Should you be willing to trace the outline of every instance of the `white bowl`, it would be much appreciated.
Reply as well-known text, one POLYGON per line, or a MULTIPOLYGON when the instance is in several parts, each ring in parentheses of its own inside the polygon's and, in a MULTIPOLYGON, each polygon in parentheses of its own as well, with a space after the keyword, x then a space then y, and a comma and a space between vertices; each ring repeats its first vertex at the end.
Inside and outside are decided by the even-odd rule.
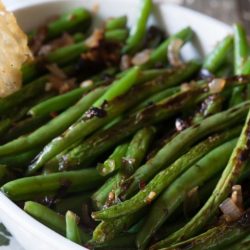
MULTIPOLYGON (((55 14, 66 12, 78 6, 84 6, 89 9, 93 9, 98 3, 99 7, 98 15, 100 19, 127 14, 131 25, 135 22, 137 10, 136 11, 135 0, 62 0, 44 1, 30 0, 35 3, 29 3, 20 1, 18 5, 13 9, 21 26, 27 31, 32 29, 43 23, 47 18, 55 14)), ((0 218, 9 230, 23 247, 28 250, 80 250, 87 249, 71 242, 43 225, 28 215, 5 196, 4 194, 0 193, 0 218)), ((216 43, 226 35, 231 32, 231 28, 225 24, 211 18, 190 10, 177 6, 167 4, 162 1, 154 8, 155 18, 151 22, 157 21, 163 28, 171 34, 187 26, 191 26, 197 35, 196 44, 202 54, 207 53, 212 50, 216 43)), ((192 58, 198 54, 193 48, 187 46, 183 53, 185 58, 192 58)))

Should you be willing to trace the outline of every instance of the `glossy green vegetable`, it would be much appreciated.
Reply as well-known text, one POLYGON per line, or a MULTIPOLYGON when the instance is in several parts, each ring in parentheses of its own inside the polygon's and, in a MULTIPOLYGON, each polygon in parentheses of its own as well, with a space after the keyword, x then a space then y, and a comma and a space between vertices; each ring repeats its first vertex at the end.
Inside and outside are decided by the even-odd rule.
POLYGON ((70 240, 76 243, 81 245, 82 241, 81 240, 80 231, 78 225, 80 219, 79 218, 77 215, 70 211, 68 211, 65 216, 66 222, 66 237, 70 240))
POLYGON ((17 138, 17 139, 1 146, 0 147, 0 155, 9 155, 24 152, 38 146, 42 146, 58 135, 64 131, 82 115, 82 113, 86 111, 100 95, 104 92, 105 88, 100 88, 91 92, 87 95, 82 98, 78 103, 61 114, 52 120, 47 124, 39 128, 29 135, 17 138))
POLYGON ((114 30, 106 31, 105 34, 105 39, 109 41, 116 42, 124 43, 124 40, 125 42, 128 36, 128 30, 124 29, 116 29, 114 30))
MULTIPOLYGON (((40 168, 47 162, 55 156, 71 146, 73 144, 78 142, 102 126, 106 124, 116 117, 135 105, 144 99, 153 94, 163 89, 169 85, 174 85, 177 83, 193 74, 200 67, 195 62, 191 62, 191 63, 183 67, 182 70, 185 68, 185 74, 181 75, 177 74, 165 80, 161 78, 159 82, 157 80, 140 85, 133 88, 127 93, 119 97, 120 94, 128 91, 128 87, 125 86, 128 82, 124 79, 130 79, 132 73, 136 76, 138 72, 136 68, 125 75, 125 77, 118 81, 116 85, 112 89, 112 87, 101 97, 94 103, 94 106, 98 106, 103 104, 105 100, 109 101, 109 100, 114 98, 117 93, 117 98, 108 103, 107 107, 103 107, 101 114, 101 117, 95 116, 90 119, 88 117, 88 111, 85 115, 85 117, 76 123, 68 130, 63 134, 63 139, 62 137, 56 138, 49 144, 45 148, 35 163, 29 167, 29 172, 31 173, 38 170, 40 168), (130 102, 127 102, 127 96, 133 96, 130 102)), ((0 148, 0 155, 1 153, 1 146, 0 148)))
POLYGON ((180 239, 183 240, 187 239, 191 237, 200 230, 217 211, 219 206, 226 198, 231 190, 233 184, 236 183, 240 175, 242 174, 248 158, 247 159, 246 155, 249 151, 249 146, 250 116, 250 112, 249 112, 243 129, 236 146, 225 169, 217 185, 212 194, 208 200, 202 208, 183 228, 169 236, 168 238, 159 242, 152 247, 152 249, 158 249, 169 245, 170 244, 177 243, 180 239))
POLYGON ((64 110, 68 108, 72 105, 76 103, 89 89, 87 88, 78 88, 71 91, 61 95, 53 97, 48 99, 43 102, 39 103, 30 109, 28 113, 32 115, 33 116, 41 116, 48 115, 52 112, 56 112, 64 110))
POLYGON ((125 157, 128 147, 129 144, 127 142, 116 147, 114 151, 109 157, 107 160, 105 160, 103 164, 99 164, 97 167, 98 172, 103 176, 109 175, 115 172, 120 169, 123 163, 123 158, 125 157))
MULTIPOLYGON (((220 137, 215 136, 213 141, 210 143, 210 138, 203 143, 199 144, 190 151, 185 155, 180 158, 169 167, 157 174, 149 183, 145 188, 130 199, 121 203, 104 210, 93 213, 93 218, 98 219, 109 219, 133 213, 148 205, 155 199, 159 196, 162 191, 172 183, 176 178, 193 164, 207 153, 212 149, 217 146, 226 139, 230 138, 230 136, 235 135, 234 133, 240 132, 236 130, 237 131, 231 131, 231 133, 223 135, 220 137), (153 196, 149 195, 153 192, 153 196), (150 198, 150 202, 146 201, 150 198)), ((155 156, 154 161, 155 161, 160 156, 155 156)), ((160 149, 166 151, 166 145, 164 149, 160 149)))
POLYGON ((132 181, 128 190, 127 191, 127 197, 131 196, 138 188, 138 184, 143 180, 145 183, 149 180, 166 165, 171 163, 179 157, 181 153, 186 151, 196 142, 201 138, 205 136, 215 132, 220 131, 233 125, 243 120, 249 108, 249 101, 241 104, 236 107, 222 112, 209 117, 179 133, 175 138, 168 143, 160 150, 158 152, 155 157, 151 159, 145 164, 138 169, 132 177, 132 181))
MULTIPOLYGON (((112 127, 108 129, 95 134, 68 153, 60 155, 56 158, 53 159, 52 165, 56 165, 58 161, 63 163, 65 158, 67 158, 67 165, 70 169, 70 166, 77 167, 78 165, 87 161, 91 161, 94 157, 98 156, 102 153, 121 142, 121 141, 137 131, 138 129, 142 128, 146 125, 159 121, 159 114, 162 118, 160 119, 166 119, 169 115, 169 113, 175 113, 174 109, 169 109, 165 110, 164 104, 144 110, 140 112, 146 115, 137 121, 135 114, 112 127)), ((170 74, 169 77, 156 79, 142 85, 136 86, 126 95, 120 98, 114 103, 114 107, 121 104, 122 101, 127 106, 131 107, 148 97, 169 87, 176 85, 196 72, 200 67, 195 63, 192 62, 178 69, 170 74), (127 101, 127 96, 133 96, 129 103, 127 101)), ((189 97, 188 94, 180 94, 180 97, 184 96, 184 100, 188 101, 189 97)), ((176 104, 178 96, 176 96, 168 101, 173 100, 176 104)), ((190 90, 190 93, 196 93, 198 90, 190 90)), ((96 121, 94 118, 93 122, 96 126, 96 121)), ((180 107, 176 107, 178 111, 180 107)))
POLYGON ((142 5, 141 10, 139 14, 139 16, 135 25, 133 28, 129 37, 127 40, 125 48, 123 50, 124 53, 132 53, 136 51, 139 47, 141 43, 141 42, 145 36, 146 33, 147 21, 151 12, 152 8, 152 0, 141 0, 142 5))
POLYGON ((215 48, 206 58, 203 65, 203 68, 207 69, 209 72, 214 73, 219 69, 226 60, 229 52, 233 49, 233 47, 234 41, 232 36, 230 35, 229 35, 225 37, 215 48))
MULTIPOLYGON (((249 47, 246 32, 244 28, 240 24, 236 24, 234 27, 234 41, 235 39, 234 46, 234 60, 235 74, 238 75, 242 75, 245 63, 248 57, 249 51, 249 47)), ((232 96, 230 101, 230 105, 233 106, 243 101, 244 99, 243 95, 244 87, 238 87, 233 90, 232 96)))
POLYGON ((127 22, 127 17, 125 14, 124 16, 120 16, 118 17, 112 18, 108 20, 107 21, 105 25, 106 30, 110 31, 111 30, 122 29, 126 28, 127 22))
MULTIPOLYGON (((30 201, 26 201, 24 207, 24 211, 31 215, 31 216, 35 218, 42 223, 60 234, 64 236, 66 236, 66 225, 65 218, 52 210, 53 209, 47 208, 47 207, 36 202, 30 201)), ((84 244, 85 243, 90 239, 90 236, 82 230, 80 229, 79 228, 81 240, 84 244)))
POLYGON ((85 32, 89 27, 91 23, 91 17, 90 12, 83 8, 78 8, 68 13, 64 14, 54 21, 50 22, 48 26, 47 39, 51 39, 56 37, 64 33, 65 32, 74 32, 78 31, 85 32))
POLYGON ((59 173, 55 173, 47 175, 41 175, 21 178, 7 183, 2 187, 2 191, 9 197, 14 200, 25 200, 32 199, 39 196, 54 195, 63 190, 65 195, 66 194, 82 191, 87 191, 92 189, 100 185, 104 180, 104 178, 98 174, 98 172, 94 169, 83 169, 85 170, 63 172, 59 173))
POLYGON ((234 139, 216 148, 210 152, 197 162, 191 167, 172 183, 169 187, 157 200, 153 205, 150 211, 145 223, 140 231, 137 236, 137 247, 140 249, 146 249, 146 247, 153 235, 163 224, 171 215, 183 202, 186 195, 189 191, 196 187, 204 186, 208 180, 212 177, 218 173, 223 170, 226 165, 235 145, 236 145, 237 139, 234 139), (164 212, 168 210, 168 213, 164 212))

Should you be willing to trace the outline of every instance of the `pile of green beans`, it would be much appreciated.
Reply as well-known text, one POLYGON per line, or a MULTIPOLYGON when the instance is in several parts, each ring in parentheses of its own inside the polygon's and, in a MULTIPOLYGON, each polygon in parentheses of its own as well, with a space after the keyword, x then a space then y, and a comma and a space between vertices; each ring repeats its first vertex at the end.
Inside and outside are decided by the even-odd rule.
MULTIPOLYGON (((171 47, 179 40, 184 44, 192 42, 193 31, 189 26, 164 39, 160 29, 147 26, 153 4, 152 0, 141 0, 142 4, 137 21, 132 28, 127 26, 127 16, 119 16, 108 19, 97 29, 91 29, 91 20, 95 18, 88 9, 79 8, 55 18, 46 24, 46 32, 39 48, 34 51, 35 60, 22 68, 24 86, 14 94, 0 100, 0 173, 1 191, 13 201, 24 205, 23 210, 48 227, 72 241, 90 249, 148 249, 152 250, 161 249, 171 250, 178 249, 249 249, 250 212, 248 192, 250 175, 250 102, 248 98, 250 91, 250 68, 249 45, 244 27, 239 24, 235 25, 233 34, 226 36, 202 61, 182 61, 181 65, 173 65, 171 47), (64 37, 66 33, 73 43, 54 48, 52 44, 64 37), (230 213, 221 207, 228 199, 231 203, 230 213), (232 190, 236 184, 243 190, 235 196, 232 190), (43 48, 51 45, 51 50, 47 54, 41 55, 43 48), (94 45, 89 44, 95 38, 94 45)), ((39 28, 28 34, 31 48, 41 32, 39 28)))

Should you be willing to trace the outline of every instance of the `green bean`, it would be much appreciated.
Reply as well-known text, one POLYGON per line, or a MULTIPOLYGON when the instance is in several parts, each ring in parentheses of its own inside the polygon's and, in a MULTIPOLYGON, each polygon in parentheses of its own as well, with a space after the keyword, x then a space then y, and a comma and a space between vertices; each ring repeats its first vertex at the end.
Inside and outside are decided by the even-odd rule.
POLYGON ((59 200, 57 200, 54 206, 54 210, 61 214, 66 214, 67 211, 70 210, 79 215, 83 214, 82 213, 82 205, 88 201, 91 195, 91 193, 80 193, 82 194, 71 195, 68 197, 63 198, 59 200))
POLYGON ((148 61, 148 62, 143 65, 142 68, 149 68, 158 63, 165 63, 167 60, 166 54, 169 44, 171 44, 172 41, 177 38, 183 41, 184 43, 192 39, 193 33, 192 29, 190 27, 186 27, 188 28, 183 29, 166 40, 161 44, 152 52, 148 61))
POLYGON ((104 101, 111 101, 115 98, 119 96, 127 93, 132 87, 136 82, 139 76, 140 70, 138 67, 134 67, 134 68, 128 71, 122 78, 117 80, 113 82, 110 88, 94 103, 94 107, 95 105, 97 107, 102 105, 104 101))
MULTIPOLYGON (((243 221, 244 219, 231 225, 223 225, 210 229, 204 233, 197 236, 188 240, 166 248, 163 249, 168 250, 175 250, 182 249, 183 246, 187 246, 188 245, 192 246, 192 249, 195 250, 204 249, 215 250, 228 249, 229 246, 231 250, 232 243, 234 243, 240 240, 249 233, 250 230, 249 225, 249 221, 243 221)), ((246 214, 245 217, 247 216, 246 214)))
POLYGON ((169 118, 179 112, 183 107, 187 107, 190 105, 194 105, 194 97, 198 97, 202 90, 200 89, 190 89, 190 90, 173 96, 168 99, 164 102, 159 104, 160 105, 151 106, 142 110, 138 113, 133 114, 110 129, 99 132, 96 136, 91 137, 78 147, 69 152, 64 155, 64 153, 53 160, 50 164, 55 165, 58 161, 63 167, 64 163, 67 167, 73 166, 75 169, 81 162, 85 162, 86 160, 91 161, 93 157, 99 155, 112 146, 117 144, 120 141, 126 138, 137 131, 137 130, 149 125, 156 123, 169 118), (96 145, 94 144, 89 144, 93 139, 93 142, 98 141, 96 145), (182 99, 181 106, 179 100, 182 99), (114 137, 113 135, 117 135, 114 137))
POLYGON ((230 250, 247 250, 249 249, 250 241, 250 237, 248 236, 246 237, 242 240, 237 242, 236 244, 230 245, 230 250))
POLYGON ((0 164, 0 184, 2 185, 14 178, 15 176, 5 164, 0 164))
POLYGON ((126 155, 124 159, 124 164, 121 169, 123 174, 128 175, 130 175, 134 173, 137 168, 138 168, 145 157, 153 138, 156 131, 157 130, 153 127, 145 127, 137 132, 134 136, 128 147, 128 149, 126 155))
POLYGON ((167 74, 169 74, 170 75, 173 70, 174 69, 167 69, 163 68, 165 69, 153 69, 143 70, 140 74, 140 76, 137 82, 137 84, 141 84, 146 82, 149 81, 156 79, 158 77, 163 76, 163 77, 167 74))
MULTIPOLYGON (((56 63, 59 65, 66 65, 72 62, 78 58, 81 54, 86 52, 89 48, 85 45, 85 41, 81 41, 74 44, 59 48, 51 52, 47 55, 45 59, 49 62, 52 63, 56 63)), ((118 30, 108 31, 104 33, 105 37, 107 40, 121 42, 125 40, 127 36, 127 30, 123 29, 125 30, 118 30)))
MULTIPOLYGON (((66 235, 66 225, 65 218, 52 210, 53 209, 47 208, 47 207, 36 202, 31 201, 27 201, 24 206, 24 210, 33 217, 56 232, 64 236, 66 235)), ((90 236, 82 230, 80 230, 81 242, 86 243, 90 238, 90 236)))
POLYGON ((228 55, 228 53, 233 47, 233 37, 230 35, 229 35, 225 37, 215 48, 206 58, 203 65, 203 68, 207 69, 209 72, 214 73, 220 68, 225 61, 228 55))
MULTIPOLYGON (((211 194, 219 179, 219 176, 216 176, 202 187, 201 188, 199 192, 199 196, 201 200, 202 203, 207 201, 207 199, 211 194)), ((203 246, 205 250, 204 242, 206 241, 202 240, 199 240, 203 238, 203 234, 201 235, 193 238, 184 242, 178 243, 177 244, 170 247, 169 246, 169 250, 176 247, 180 247, 186 243, 185 246, 188 245, 192 246, 191 245, 191 244, 187 244, 192 241, 192 245, 195 249, 196 243, 198 248, 198 249, 202 249, 198 246, 203 243, 203 246)), ((234 227, 233 231, 237 226, 242 227, 241 223, 237 222, 237 223, 226 225, 221 226, 223 227, 218 227, 220 231, 220 229, 231 229, 231 226, 235 226, 234 227)), ((249 175, 249 169, 245 169, 239 179, 239 183, 240 183, 246 179, 249 175)), ((180 227, 176 228, 176 230, 172 230, 167 233, 164 238, 168 235, 169 235, 180 229, 184 226, 186 222, 182 222, 185 220, 181 219, 182 223, 180 227)), ((210 243, 210 233, 208 230, 204 235, 207 237, 203 239, 207 240, 208 238, 209 242, 207 243, 210 243)), ((218 243, 216 239, 213 242, 213 234, 214 230, 212 230, 211 233, 211 238, 212 242, 211 243, 218 243)), ((225 240, 222 233, 218 236, 221 237, 223 241, 227 241, 226 237, 225 240)), ((209 244, 208 245, 209 250, 211 246, 210 244, 209 244)), ((172 229, 172 225, 170 225, 170 229, 172 229)), ((231 231, 229 230, 230 234, 229 237, 231 235, 231 231)), ((229 241, 232 238, 228 237, 229 241)), ((233 247, 233 250, 235 250, 239 248, 234 249, 233 247)), ((166 224, 169 225, 169 222, 166 224)), ((245 223, 248 224, 248 222, 245 223)), ((216 227, 215 230, 217 230, 216 227)), ((220 243, 219 246, 220 248, 220 243)))
POLYGON ((127 24, 127 16, 120 16, 118 17, 112 18, 106 21, 105 28, 105 29, 109 31, 112 30, 121 29, 125 29, 127 24))
POLYGON ((90 241, 87 246, 88 248, 90 244, 90 250, 92 246, 94 249, 103 250, 111 250, 109 249, 116 250, 123 250, 121 249, 128 250, 136 250, 135 239, 135 234, 129 233, 125 233, 127 234, 123 234, 110 241, 100 244, 93 243, 90 241))
POLYGON ((128 39, 127 40, 126 45, 123 50, 124 53, 132 53, 136 51, 139 47, 141 43, 141 42, 145 36, 146 32, 147 25, 147 21, 151 12, 152 8, 152 0, 142 0, 142 5, 140 13, 136 23, 132 30, 130 35, 128 39))
POLYGON ((0 137, 1 137, 8 131, 11 126, 11 122, 12 123, 10 119, 5 119, 1 121, 0 122, 0 137))
MULTIPOLYGON (((150 200, 152 201, 157 198, 162 191, 168 186, 182 173, 198 160, 215 147, 219 145, 223 142, 231 138, 232 135, 239 133, 239 128, 236 129, 221 135, 220 136, 216 135, 212 137, 214 139, 209 138, 196 146, 187 153, 174 162, 172 165, 159 173, 155 176, 143 190, 138 192, 135 196, 130 199, 110 208, 97 212, 93 213, 93 219, 101 219, 120 216, 133 213, 148 205, 147 198, 152 191, 154 192, 154 197, 150 200), (127 209, 128 206, 131 209, 127 209)), ((168 152, 169 147, 169 143, 160 150, 161 154, 168 152)), ((158 160, 158 153, 150 162, 158 160)), ((167 161, 162 161, 165 159, 161 160, 166 167, 168 165, 167 161)), ((150 166, 153 168, 156 166, 152 165, 150 166)))
POLYGON ((2 138, 2 141, 5 142, 5 143, 15 139, 22 135, 25 135, 33 131, 43 125, 51 119, 49 119, 50 117, 48 116, 40 116, 36 117, 29 117, 13 125, 13 127, 8 130, 2 138))
POLYGON ((215 132, 222 130, 240 122, 245 116, 248 108, 249 103, 247 101, 236 107, 222 112, 209 117, 194 125, 181 132, 168 143, 160 150, 158 152, 155 157, 151 159, 144 165, 138 169, 132 177, 132 181, 128 190, 127 191, 127 196, 132 195, 138 188, 138 184, 142 181, 147 182, 151 178, 160 170, 167 164, 171 164, 173 161, 179 157, 180 152, 184 152, 188 150, 193 144, 203 137, 215 132))
POLYGON ((128 147, 129 144, 127 142, 116 147, 114 151, 109 157, 103 164, 99 164, 97 167, 98 172, 103 176, 109 175, 117 170, 121 168, 123 162, 123 158, 125 157, 128 147))
POLYGON ((30 64, 23 64, 21 71, 22 69, 22 80, 23 84, 26 84, 30 82, 36 78, 39 74, 38 71, 41 69, 38 69, 38 65, 33 63, 28 63, 30 64))
MULTIPOLYGON (((49 63, 55 63, 61 66, 63 66, 73 62, 75 60, 83 53, 87 51, 88 49, 85 45, 85 41, 80 41, 73 44, 62 47, 59 48, 48 53, 43 60, 44 60, 49 63)), ((26 83, 32 80, 40 75, 43 69, 38 66, 36 62, 33 62, 28 64, 24 64, 22 68, 23 75, 23 79, 24 83, 26 83)))
POLYGON ((79 31, 83 32, 87 30, 89 27, 91 23, 91 17, 90 12, 83 8, 78 8, 69 13, 67 13, 61 16, 57 19, 49 23, 48 28, 47 39, 52 39, 59 36, 64 33, 67 32, 74 32, 79 31))
POLYGON ((248 57, 248 53, 249 49, 248 44, 246 32, 244 28, 240 24, 236 24, 234 27, 235 51, 235 74, 240 75, 242 74, 242 69, 248 57))
POLYGON ((147 152, 150 142, 151 142, 155 132, 155 129, 152 127, 146 127, 146 128, 139 130, 134 136, 132 140, 129 145, 128 150, 124 159, 124 162, 120 173, 119 173, 107 180, 103 186, 92 195, 92 199, 94 207, 98 209, 102 209, 106 202, 109 194, 113 190, 115 190, 115 196, 118 196, 120 193, 119 185, 122 180, 124 175, 127 176, 132 174, 141 163, 145 156, 147 152))
MULTIPOLYGON (((29 167, 29 172, 31 173, 42 167, 45 163, 58 154, 62 152, 74 143, 78 142, 97 129, 111 121, 114 118, 149 96, 157 92, 166 87, 167 84, 173 85, 181 80, 186 77, 192 75, 196 71, 199 66, 193 62, 186 67, 185 74, 181 75, 181 76, 177 74, 167 79, 163 79, 157 80, 133 87, 128 93, 118 97, 109 103, 108 107, 104 107, 105 117, 100 118, 98 117, 93 117, 90 119, 84 119, 84 118, 77 123, 63 134, 63 138, 55 138, 51 143, 47 145, 42 153, 35 163, 29 167), (127 102, 127 96, 133 96, 130 102, 127 102)), ((110 100, 110 98, 114 98, 116 93, 127 91, 127 87, 122 86, 122 88, 115 92, 122 81, 125 86, 127 82, 123 78, 113 88, 111 87, 101 98, 97 100, 94 104, 96 106, 100 105, 105 99, 110 100)), ((131 75, 132 74, 128 74, 129 80, 131 75)), ((0 151, 1 153, 1 146, 0 151)))
POLYGON ((112 127, 121 121, 122 121, 123 117, 124 118, 122 114, 121 116, 119 116, 115 118, 109 123, 102 128, 101 127, 101 131, 104 131, 112 127))
POLYGON ((179 91, 180 93, 180 87, 172 87, 158 93, 152 96, 151 96, 137 106, 134 110, 135 112, 148 106, 159 102, 165 99, 166 98, 178 93, 179 91))
POLYGON ((190 190, 190 195, 188 194, 185 196, 183 204, 178 207, 168 219, 160 228, 155 234, 153 237, 155 239, 154 242, 156 242, 160 240, 173 233, 181 228, 186 224, 190 217, 191 216, 199 209, 201 205, 205 203, 211 194, 217 183, 219 179, 221 173, 220 173, 215 176, 215 177, 211 179, 202 186, 197 188, 196 186, 193 190, 190 190))
POLYGON ((44 76, 40 78, 39 78, 31 83, 26 85, 18 91, 4 98, 0 99, 0 114, 6 114, 11 108, 16 107, 22 104, 26 101, 39 95, 40 95, 45 92, 45 86, 48 79, 48 76, 44 76))
MULTIPOLYGON (((58 161, 63 163, 64 162, 63 158, 67 158, 67 165, 68 167, 72 166, 77 167, 79 164, 90 160, 104 152, 108 149, 118 144, 124 139, 146 125, 148 125, 149 120, 151 124, 156 122, 158 118, 158 114, 160 114, 160 110, 165 110, 164 105, 163 105, 158 108, 151 107, 153 110, 144 114, 149 118, 147 120, 143 119, 138 120, 135 115, 116 125, 112 128, 100 132, 86 140, 86 143, 84 142, 73 150, 66 154, 66 157, 58 155, 58 159, 54 158, 54 165, 58 161)), ((131 107, 148 97, 164 89, 177 84, 181 82, 191 76, 198 68, 196 64, 191 63, 177 70, 171 74, 167 77, 160 77, 160 78, 144 84, 135 86, 128 94, 123 97, 125 104, 131 107), (127 96, 133 96, 134 98, 130 99, 130 102, 127 102, 127 96)), ((123 101, 121 96, 114 107, 118 105, 123 101)), ((169 108, 166 113, 165 119, 169 116, 169 108)), ((96 119, 95 122, 96 125, 96 119)))
POLYGON ((116 29, 114 30, 106 31, 104 35, 106 40, 114 42, 118 42, 122 43, 127 40, 128 34, 128 30, 126 29, 116 29))
POLYGON ((31 107, 32 107, 37 104, 46 100, 51 97, 56 95, 56 91, 52 90, 52 91, 42 93, 39 95, 35 96, 32 98, 25 100, 25 102, 21 105, 16 106, 12 108, 11 107, 11 112, 3 114, 2 117, 4 118, 8 118, 12 120, 12 125, 14 125, 17 123, 21 122, 22 120, 27 118, 27 113, 31 107))
POLYGON ((41 148, 36 148, 38 149, 31 149, 31 150, 20 154, 8 156, 2 157, 0 159, 0 164, 4 164, 12 168, 16 167, 18 168, 22 167, 26 167, 38 153, 40 152, 41 148))
POLYGON ((222 96, 218 95, 213 95, 211 96, 210 96, 205 100, 204 101, 201 105, 201 110, 197 113, 195 115, 193 119, 194 124, 195 123, 198 122, 207 117, 221 111, 222 109, 223 102, 224 98, 222 96))
POLYGON ((100 75, 95 76, 92 80, 92 84, 88 85, 78 88, 74 89, 71 91, 61 95, 53 97, 38 104, 30 109, 28 113, 29 113, 34 116, 49 114, 52 112, 55 112, 63 110, 70 107, 72 105, 82 97, 82 95, 100 85, 103 85, 104 81, 101 80, 102 75, 111 74, 111 75, 115 73, 117 71, 113 68, 109 68, 101 73, 100 75))
POLYGON ((82 245, 81 238, 78 225, 80 219, 77 215, 70 211, 67 211, 66 216, 65 214, 66 222, 66 237, 70 240, 76 243, 82 245))
POLYGON ((79 33, 75 33, 73 36, 74 42, 77 43, 84 40, 86 37, 83 33, 77 32, 79 33))
MULTIPOLYGON (((246 75, 250 74, 250 59, 248 59, 243 66, 242 71, 242 75, 246 75)), ((250 88, 247 84, 246 99, 249 99, 250 95, 250 88)))
POLYGON ((186 193, 191 190, 195 187, 204 185, 206 181, 224 168, 230 156, 237 141, 238 140, 234 139, 216 148, 207 154, 207 155, 197 162, 177 179, 170 186, 157 200, 153 205, 145 222, 145 223, 140 231, 137 236, 137 245, 138 249, 145 249, 150 240, 153 235, 173 212, 183 203, 186 193), (211 161, 213 163, 211 166, 211 161))
POLYGON ((172 216, 176 219, 174 219, 174 221, 169 222, 169 221, 162 226, 159 231, 156 232, 154 236, 154 241, 156 241, 156 242, 164 238, 168 235, 178 230, 185 225, 186 221, 186 219, 178 214, 176 217, 174 216, 176 215, 172 216))
MULTIPOLYGON (((248 53, 249 49, 246 32, 244 28, 239 24, 238 24, 234 26, 234 33, 235 47, 234 45, 235 60, 234 64, 235 68, 235 74, 238 75, 242 75, 243 71, 244 65, 248 57, 248 53)), ((244 87, 238 87, 233 90, 232 96, 230 101, 230 105, 233 106, 243 101, 243 97, 242 93, 244 89, 244 87)))
POLYGON ((56 112, 64 110, 68 108, 72 105, 76 103, 89 89, 90 88, 78 88, 71 91, 61 95, 53 97, 48 99, 43 102, 39 103, 30 109, 28 113, 32 115, 33 116, 41 116, 48 115, 52 112, 56 112))
MULTIPOLYGON (((171 72, 172 74, 174 70, 172 69, 167 69, 163 68, 165 69, 151 69, 140 71, 140 74, 136 81, 136 85, 145 83, 145 82, 153 80, 161 76, 166 77, 171 75, 171 72)), ((118 79, 122 77, 126 74, 127 74, 128 70, 123 72, 122 72, 117 75, 118 79)))
POLYGON ((51 52, 46 56, 46 60, 51 63, 56 63, 59 65, 65 65, 72 62, 77 59, 80 55, 81 54, 87 51, 88 49, 85 44, 85 41, 80 41, 80 42, 70 45, 60 48, 56 49, 56 50, 51 52))
POLYGON ((53 195, 58 193, 61 190, 65 191, 64 194, 74 193, 74 192, 91 190, 99 185, 103 182, 104 178, 99 175, 95 169, 83 169, 85 170, 63 172, 59 173, 54 173, 47 175, 41 175, 29 177, 26 177, 9 182, 2 187, 2 191, 9 197, 13 200, 17 201, 20 200, 25 200, 32 199, 39 196, 53 195))
POLYGON ((46 207, 46 206, 40 204, 32 201, 27 201, 29 202, 25 202, 24 209, 24 211, 31 215, 33 217, 56 232, 62 235, 65 235, 66 230, 66 226, 64 217, 55 212, 51 209, 46 207))
POLYGON ((232 77, 234 75, 233 70, 233 65, 229 63, 224 65, 218 70, 217 70, 215 74, 214 75, 218 78, 232 77))
POLYGON ((169 245, 177 242, 181 239, 182 241, 191 237, 204 226, 207 221, 215 214, 220 204, 224 201, 231 190, 232 185, 237 182, 238 178, 242 173, 248 159, 249 146, 250 116, 250 112, 249 112, 243 129, 240 137, 237 144, 223 173, 217 185, 209 199, 197 214, 181 229, 153 246, 152 249, 158 249, 169 245))
MULTIPOLYGON (((108 78, 113 79, 114 79, 118 71, 119 70, 115 67, 110 67, 106 69, 105 69, 98 74, 95 75, 90 78, 90 80, 94 82, 96 85, 96 81, 97 82, 105 81, 107 76, 108 78)), ((98 87, 98 84, 97 85, 98 87)))
POLYGON ((128 229, 138 221, 141 219, 140 215, 143 215, 143 213, 136 213, 131 215, 118 218, 114 220, 102 221, 95 229, 93 233, 93 236, 92 241, 96 243, 102 243, 107 242, 113 239, 123 231, 127 230, 128 229))
POLYGON ((16 153, 24 152, 25 150, 29 150, 37 146, 42 146, 49 141, 64 131, 74 122, 89 108, 96 99, 98 97, 104 92, 105 88, 100 88, 91 92, 87 95, 82 98, 78 103, 55 118, 48 123, 43 126, 39 128, 29 135, 24 137, 19 137, 19 138, 4 145, 0 146, 0 155, 8 155, 16 153))
POLYGON ((120 176, 116 174, 116 175, 110 178, 94 193, 91 198, 92 199, 92 203, 94 207, 97 210, 101 210, 99 209, 103 208, 103 207, 107 200, 109 194, 112 190, 112 189, 117 182, 119 177, 120 176))
POLYGON ((243 66, 242 70, 242 74, 245 75, 249 74, 250 70, 250 59, 249 57, 243 66))

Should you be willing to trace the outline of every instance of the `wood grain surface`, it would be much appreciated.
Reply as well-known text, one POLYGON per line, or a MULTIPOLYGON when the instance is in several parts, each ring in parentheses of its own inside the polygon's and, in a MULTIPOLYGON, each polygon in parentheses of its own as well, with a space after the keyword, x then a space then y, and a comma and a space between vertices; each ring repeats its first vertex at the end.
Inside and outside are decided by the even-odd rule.
MULTIPOLYGON (((229 24, 233 24, 239 20, 238 3, 242 0, 166 0, 167 2, 171 2, 177 4, 183 5, 190 8, 218 19, 229 24)), ((250 0, 243 0, 241 1, 247 2, 250 0)))

